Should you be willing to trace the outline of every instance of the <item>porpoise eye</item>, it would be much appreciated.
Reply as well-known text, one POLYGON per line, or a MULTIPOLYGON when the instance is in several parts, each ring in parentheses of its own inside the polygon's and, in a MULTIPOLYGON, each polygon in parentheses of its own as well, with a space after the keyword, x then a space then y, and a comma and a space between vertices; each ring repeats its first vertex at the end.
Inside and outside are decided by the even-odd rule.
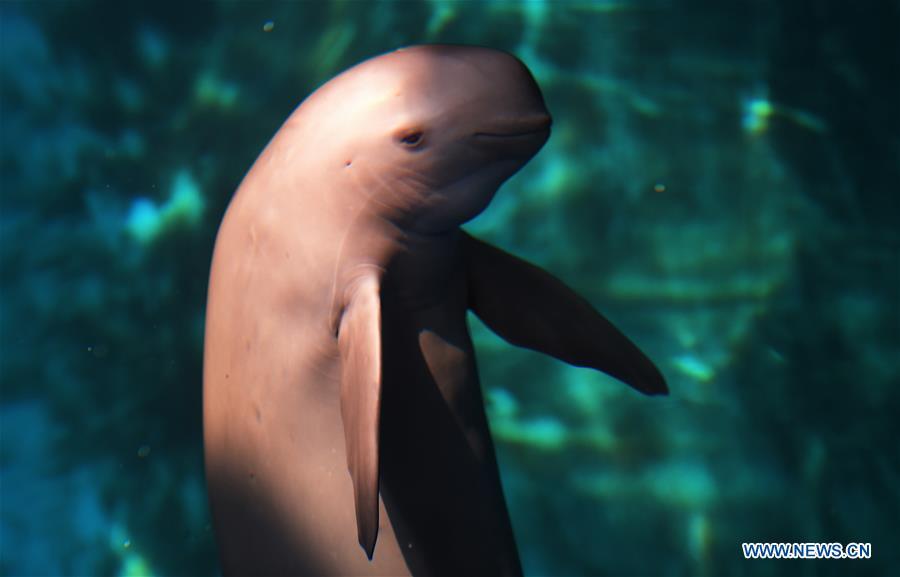
POLYGON ((410 148, 416 147, 421 144, 423 135, 423 131, 412 131, 410 132, 406 132, 401 134, 399 138, 399 142, 403 145, 410 148))

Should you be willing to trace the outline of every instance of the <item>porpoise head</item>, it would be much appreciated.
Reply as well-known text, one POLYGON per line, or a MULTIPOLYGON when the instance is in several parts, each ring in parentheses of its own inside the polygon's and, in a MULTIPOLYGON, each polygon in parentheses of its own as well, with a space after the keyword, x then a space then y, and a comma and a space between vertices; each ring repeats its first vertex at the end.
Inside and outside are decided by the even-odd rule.
POLYGON ((540 149, 549 136, 551 121, 538 86, 527 68, 514 55, 479 47, 444 45, 429 45, 406 48, 374 58, 343 73, 320 89, 313 99, 328 109, 317 116, 334 120, 319 126, 317 149, 324 151, 334 166, 342 170, 353 193, 365 195, 372 210, 408 231, 424 234, 439 234, 454 228, 483 211, 499 187, 540 149))

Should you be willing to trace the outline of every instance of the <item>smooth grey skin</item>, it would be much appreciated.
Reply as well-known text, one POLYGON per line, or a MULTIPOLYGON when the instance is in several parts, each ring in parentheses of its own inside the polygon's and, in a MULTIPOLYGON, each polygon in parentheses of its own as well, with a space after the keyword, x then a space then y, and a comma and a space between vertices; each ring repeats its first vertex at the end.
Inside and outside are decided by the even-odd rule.
POLYGON ((511 55, 489 49, 460 46, 415 46, 370 59, 335 77, 306 99, 285 122, 245 177, 226 212, 216 242, 209 285, 204 364, 204 428, 207 483, 223 571, 229 575, 497 575, 522 573, 501 487, 466 318, 470 308, 492 329, 512 343, 547 353, 574 364, 601 369, 648 394, 666 393, 665 381, 650 360, 586 302, 548 273, 463 233, 458 226, 483 211, 500 185, 537 152, 549 136, 550 118, 537 85, 524 65, 511 55))

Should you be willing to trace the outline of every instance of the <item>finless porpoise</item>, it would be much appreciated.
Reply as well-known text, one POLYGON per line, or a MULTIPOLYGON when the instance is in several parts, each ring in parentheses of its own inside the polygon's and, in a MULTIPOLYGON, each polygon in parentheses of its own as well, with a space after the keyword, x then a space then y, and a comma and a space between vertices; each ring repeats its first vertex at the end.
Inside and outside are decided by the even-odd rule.
POLYGON ((503 495, 466 318, 468 309, 510 343, 545 353, 572 364, 602 370, 646 394, 666 394, 665 380, 650 360, 592 306, 549 273, 468 235, 458 227, 483 211, 499 187, 540 149, 550 134, 551 119, 538 86, 525 65, 507 53, 479 47, 436 45, 411 47, 372 58, 340 74, 309 96, 284 123, 244 178, 227 209, 216 240, 209 285, 204 362, 204 428, 207 483, 223 572, 230 575, 521 575, 521 567, 503 495))

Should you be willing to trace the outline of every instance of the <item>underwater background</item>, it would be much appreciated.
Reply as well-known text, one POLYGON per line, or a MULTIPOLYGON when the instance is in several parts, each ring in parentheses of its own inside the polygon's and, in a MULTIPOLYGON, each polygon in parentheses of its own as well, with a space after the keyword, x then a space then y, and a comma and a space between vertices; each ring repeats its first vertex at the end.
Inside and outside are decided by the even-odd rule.
POLYGON ((269 139, 301 99, 334 74, 372 55, 420 42, 472 43, 511 51, 527 63, 541 86, 555 123, 549 144, 466 229, 559 275, 632 337, 660 366, 672 390, 668 398, 645 398, 613 379, 508 345, 470 318, 504 486, 525 572, 530 575, 897 575, 900 566, 900 1, 654 0, 422 2, 0 2, 0 575, 216 575, 218 570, 202 472, 201 381, 205 289, 215 232, 231 193, 269 139), (744 560, 741 542, 870 542, 870 560, 744 560))

